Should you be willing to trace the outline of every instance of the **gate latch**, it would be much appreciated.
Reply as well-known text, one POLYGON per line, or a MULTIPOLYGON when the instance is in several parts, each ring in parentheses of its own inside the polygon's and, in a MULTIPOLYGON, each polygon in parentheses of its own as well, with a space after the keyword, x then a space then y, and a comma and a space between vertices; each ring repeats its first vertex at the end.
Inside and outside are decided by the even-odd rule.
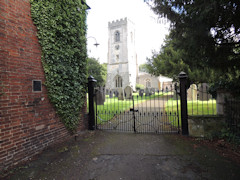
POLYGON ((130 108, 130 111, 138 112, 139 111, 132 108, 130 108))

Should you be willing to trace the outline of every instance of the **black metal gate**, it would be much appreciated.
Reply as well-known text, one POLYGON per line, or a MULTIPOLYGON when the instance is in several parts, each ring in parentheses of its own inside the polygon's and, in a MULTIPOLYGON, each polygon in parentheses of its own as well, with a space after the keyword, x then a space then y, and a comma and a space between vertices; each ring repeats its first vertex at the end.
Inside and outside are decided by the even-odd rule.
POLYGON ((95 102, 95 129, 105 130, 126 132, 147 133, 179 133, 179 103, 178 99, 179 99, 177 91, 176 84, 169 83, 165 85, 161 91, 157 91, 156 89, 152 88, 145 89, 145 91, 141 90, 136 93, 128 92, 125 90, 120 89, 112 90, 107 90, 103 88, 95 88, 94 98, 95 102))

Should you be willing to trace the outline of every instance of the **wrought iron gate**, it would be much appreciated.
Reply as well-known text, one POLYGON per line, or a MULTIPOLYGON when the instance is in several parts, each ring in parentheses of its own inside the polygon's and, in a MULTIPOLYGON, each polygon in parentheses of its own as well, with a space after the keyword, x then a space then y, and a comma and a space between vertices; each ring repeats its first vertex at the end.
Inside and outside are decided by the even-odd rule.
POLYGON ((107 90, 103 88, 95 88, 95 94, 94 98, 95 102, 95 125, 96 129, 105 130, 126 132, 147 133, 179 133, 179 114, 178 107, 179 99, 177 91, 176 84, 167 84, 161 91, 157 91, 153 88, 144 90, 146 92, 140 91, 137 93, 128 93, 123 90, 107 90))

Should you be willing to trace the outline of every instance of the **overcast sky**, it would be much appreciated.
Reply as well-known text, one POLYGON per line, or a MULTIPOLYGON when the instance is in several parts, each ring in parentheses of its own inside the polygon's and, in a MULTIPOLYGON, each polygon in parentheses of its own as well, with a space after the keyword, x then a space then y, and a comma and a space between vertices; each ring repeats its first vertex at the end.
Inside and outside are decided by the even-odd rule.
POLYGON ((95 37, 93 38, 88 38, 88 52, 89 56, 94 58, 99 59, 100 63, 107 62, 108 42, 108 22, 127 17, 128 18, 135 23, 136 39, 136 47, 138 60, 138 64, 146 63, 146 57, 151 57, 152 53, 152 50, 159 50, 168 31, 169 23, 162 19, 160 24, 157 17, 150 9, 146 3, 144 3, 144 0, 87 0, 87 4, 92 8, 88 11, 87 22, 88 26, 88 30, 87 37, 95 37), (95 39, 100 44, 97 48, 92 44, 95 44, 95 39))

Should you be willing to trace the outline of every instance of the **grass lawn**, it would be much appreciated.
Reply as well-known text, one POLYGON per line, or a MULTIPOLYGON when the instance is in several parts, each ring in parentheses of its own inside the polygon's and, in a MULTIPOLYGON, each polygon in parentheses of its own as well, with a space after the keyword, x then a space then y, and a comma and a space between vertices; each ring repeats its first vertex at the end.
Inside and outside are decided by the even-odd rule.
MULTIPOLYGON (((187 102, 188 106, 188 115, 216 115, 216 100, 203 101, 197 100, 199 101, 189 101, 187 102)), ((169 100, 166 104, 166 111, 170 110, 168 109, 173 109, 173 111, 176 111, 177 107, 177 101, 175 100, 169 100)), ((178 102, 179 109, 180 111, 180 99, 178 102)))

